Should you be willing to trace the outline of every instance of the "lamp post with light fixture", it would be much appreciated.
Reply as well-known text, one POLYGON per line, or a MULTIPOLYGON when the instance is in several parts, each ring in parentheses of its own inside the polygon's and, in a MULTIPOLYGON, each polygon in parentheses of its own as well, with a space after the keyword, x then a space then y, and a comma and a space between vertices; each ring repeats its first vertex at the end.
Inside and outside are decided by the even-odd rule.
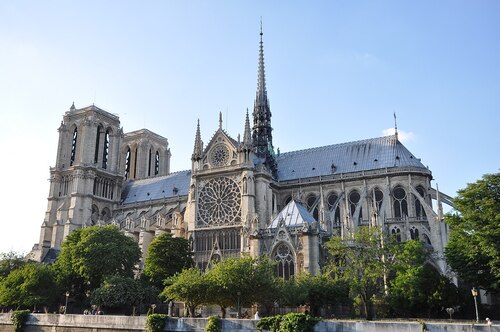
POLYGON ((477 300, 478 292, 476 288, 474 287, 471 289, 472 295, 474 298, 475 309, 476 315, 476 322, 479 323, 479 318, 478 309, 477 300))
POLYGON ((65 296, 66 299, 65 300, 64 314, 66 314, 67 310, 68 300, 70 293, 69 291, 66 291, 65 296))

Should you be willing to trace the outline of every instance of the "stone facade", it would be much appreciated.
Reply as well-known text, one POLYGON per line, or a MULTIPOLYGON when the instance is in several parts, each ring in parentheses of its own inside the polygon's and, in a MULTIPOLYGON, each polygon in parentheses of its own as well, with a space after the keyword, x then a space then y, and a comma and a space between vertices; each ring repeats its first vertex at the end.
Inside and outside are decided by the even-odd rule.
POLYGON ((74 105, 65 113, 60 127, 56 164, 50 171, 51 177, 47 211, 41 229, 40 240, 30 255, 40 261, 49 261, 55 258, 63 240, 72 230, 97 224, 114 224, 137 241, 144 254, 153 238, 164 231, 190 240, 197 266, 204 269, 213 262, 229 257, 269 255, 278 262, 277 274, 285 278, 302 271, 318 273, 324 260, 322 244, 332 236, 345 237, 360 227, 380 226, 398 240, 421 239, 434 253, 432 263, 442 274, 447 272, 442 252, 448 237, 447 227, 442 221, 441 202, 450 204, 450 198, 431 187, 432 173, 394 135, 283 153, 274 150, 272 138, 271 114, 265 81, 263 44, 261 32, 258 68, 258 83, 253 112, 246 114, 242 137, 233 138, 222 127, 222 118, 219 113, 219 127, 205 146, 202 140, 200 124, 196 127, 191 170, 170 173, 170 153, 167 139, 145 129, 124 134, 118 117, 95 106, 76 109, 74 105))

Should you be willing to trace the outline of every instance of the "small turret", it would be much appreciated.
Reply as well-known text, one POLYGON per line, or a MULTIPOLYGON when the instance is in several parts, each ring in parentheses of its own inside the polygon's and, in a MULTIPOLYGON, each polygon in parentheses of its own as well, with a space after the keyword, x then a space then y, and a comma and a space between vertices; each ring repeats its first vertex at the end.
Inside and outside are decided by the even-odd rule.
POLYGON ((199 120, 198 118, 197 128, 195 137, 195 141, 194 148, 192 156, 192 161, 199 161, 201 158, 203 151, 203 142, 201 141, 200 126, 199 120))

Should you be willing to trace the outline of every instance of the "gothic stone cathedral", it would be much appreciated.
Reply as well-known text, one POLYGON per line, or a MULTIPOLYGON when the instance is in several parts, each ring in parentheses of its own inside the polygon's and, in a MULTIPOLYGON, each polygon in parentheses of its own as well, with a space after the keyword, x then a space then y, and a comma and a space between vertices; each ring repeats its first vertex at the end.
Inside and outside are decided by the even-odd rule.
POLYGON ((397 240, 420 239, 434 252, 432 264, 442 273, 447 272, 442 252, 447 239, 447 229, 442 220, 441 201, 450 204, 449 197, 431 187, 432 173, 394 135, 283 153, 275 153, 272 138, 271 113, 266 88, 262 36, 261 31, 258 67, 258 82, 251 122, 247 111, 242 139, 235 139, 222 129, 222 118, 218 129, 206 145, 202 142, 199 122, 196 130, 191 170, 170 173, 170 152, 167 139, 146 129, 125 133, 120 129, 119 117, 94 106, 78 109, 73 105, 64 115, 60 126, 56 165, 50 169, 50 186, 47 211, 42 225, 39 243, 34 246, 31 257, 40 261, 54 261, 65 237, 75 229, 93 225, 116 224, 123 232, 136 239, 145 256, 149 244, 155 236, 165 232, 189 239, 197 266, 204 269, 212 262, 229 257, 269 255, 278 262, 276 274, 285 278, 302 271, 318 273, 323 262, 322 243, 333 236, 345 236, 359 227, 381 226, 386 232, 394 234, 397 240))

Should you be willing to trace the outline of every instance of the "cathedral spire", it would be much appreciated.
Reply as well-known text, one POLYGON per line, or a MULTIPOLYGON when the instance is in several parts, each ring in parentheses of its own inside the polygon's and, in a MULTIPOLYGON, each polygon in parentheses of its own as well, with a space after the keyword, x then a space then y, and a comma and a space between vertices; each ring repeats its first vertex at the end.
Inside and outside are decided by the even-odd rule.
POLYGON ((252 147, 251 135, 250 124, 248 108, 246 114, 244 133, 243 136, 243 147, 246 149, 251 149, 252 147))
POLYGON ((254 104, 253 117, 253 122, 252 143, 255 150, 256 156, 264 160, 265 164, 268 166, 274 171, 275 165, 274 155, 272 139, 271 113, 267 94, 265 76, 263 41, 262 20, 261 22, 260 39, 258 65, 258 76, 256 96, 254 104))
POLYGON ((198 118, 197 128, 195 137, 195 141, 194 148, 191 160, 194 161, 200 160, 203 152, 203 144, 201 140, 200 127, 200 123, 198 118))

